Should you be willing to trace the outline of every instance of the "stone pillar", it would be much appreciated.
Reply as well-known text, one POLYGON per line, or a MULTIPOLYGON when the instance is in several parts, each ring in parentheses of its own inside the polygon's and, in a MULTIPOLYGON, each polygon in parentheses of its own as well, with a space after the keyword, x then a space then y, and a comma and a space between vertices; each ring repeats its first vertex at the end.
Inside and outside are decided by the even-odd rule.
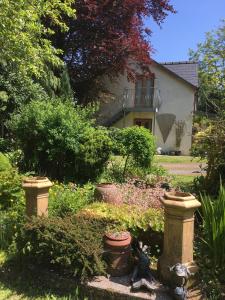
POLYGON ((35 216, 48 216, 48 195, 49 189, 52 185, 52 184, 47 177, 32 177, 24 180, 22 186, 25 191, 26 199, 26 213, 28 217, 35 216))
POLYGON ((165 211, 164 218, 165 216, 164 225, 164 242, 163 253, 159 260, 158 267, 159 272, 161 280, 166 283, 169 283, 171 274, 168 268, 178 263, 186 265, 193 274, 197 270, 193 260, 193 249, 194 227, 194 211, 201 205, 192 194, 188 193, 176 192, 166 192, 163 198, 161 198, 161 202, 163 203, 165 211))

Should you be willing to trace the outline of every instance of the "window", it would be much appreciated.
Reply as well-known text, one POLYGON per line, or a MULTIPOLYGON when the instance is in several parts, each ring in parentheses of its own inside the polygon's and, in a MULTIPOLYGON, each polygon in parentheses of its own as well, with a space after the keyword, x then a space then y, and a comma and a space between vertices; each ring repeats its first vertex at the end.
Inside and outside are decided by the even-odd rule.
POLYGON ((152 131, 152 119, 134 119, 134 125, 138 126, 142 126, 151 131, 152 131))
POLYGON ((154 106, 153 105, 154 86, 154 78, 152 77, 150 78, 141 78, 136 81, 135 88, 135 106, 150 107, 154 106))

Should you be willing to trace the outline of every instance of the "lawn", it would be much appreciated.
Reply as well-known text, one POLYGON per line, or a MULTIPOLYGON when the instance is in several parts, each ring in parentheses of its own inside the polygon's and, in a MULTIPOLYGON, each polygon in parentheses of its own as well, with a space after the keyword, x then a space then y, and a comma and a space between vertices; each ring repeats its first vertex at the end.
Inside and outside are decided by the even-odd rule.
POLYGON ((186 163, 201 163, 205 162, 205 160, 201 160, 198 156, 197 158, 190 156, 178 156, 160 155, 155 155, 154 160, 155 163, 181 163, 179 164, 186 163))
POLYGON ((176 187, 177 186, 183 185, 185 184, 189 184, 193 182, 194 178, 196 178, 196 176, 194 175, 173 175, 172 178, 172 185, 176 187))

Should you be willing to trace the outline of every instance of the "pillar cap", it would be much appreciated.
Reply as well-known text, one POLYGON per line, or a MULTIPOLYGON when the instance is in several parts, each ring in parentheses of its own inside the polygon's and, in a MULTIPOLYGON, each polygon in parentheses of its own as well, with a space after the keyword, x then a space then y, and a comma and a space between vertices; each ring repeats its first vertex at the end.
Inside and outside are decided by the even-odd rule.
POLYGON ((180 201, 190 201, 195 199, 195 198, 191 193, 185 192, 175 191, 171 191, 173 192, 165 192, 164 197, 166 199, 180 201))
POLYGON ((41 189, 42 188, 48 188, 52 186, 53 185, 51 181, 46 177, 37 176, 35 177, 29 177, 24 179, 22 185, 22 186, 24 189, 33 188, 41 189))
POLYGON ((195 209, 201 206, 201 203, 190 193, 179 192, 175 191, 176 192, 165 192, 164 197, 161 197, 160 200, 165 207, 168 208, 175 208, 183 210, 194 209, 195 209))

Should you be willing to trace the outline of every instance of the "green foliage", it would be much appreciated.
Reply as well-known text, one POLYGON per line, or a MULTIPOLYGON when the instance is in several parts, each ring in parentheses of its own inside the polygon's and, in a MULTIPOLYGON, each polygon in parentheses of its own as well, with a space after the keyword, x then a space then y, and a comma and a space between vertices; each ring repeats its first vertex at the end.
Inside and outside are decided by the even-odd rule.
POLYGON ((217 117, 213 120, 211 120, 209 126, 204 130, 197 133, 195 137, 195 142, 193 146, 197 155, 201 155, 201 157, 207 159, 207 170, 206 168, 207 174, 205 180, 202 181, 203 187, 208 193, 213 194, 217 194, 219 189, 219 184, 220 180, 225 184, 225 138, 224 140, 225 132, 225 106, 224 107, 221 102, 221 110, 217 112, 217 117))
POLYGON ((123 170, 122 177, 125 178, 127 170, 133 168, 148 169, 151 165, 156 148, 155 143, 154 136, 150 132, 150 131, 143 127, 133 126, 134 127, 129 127, 121 129, 113 130, 111 132, 111 136, 114 143, 114 153, 121 155, 125 158, 124 166, 123 170))
POLYGON ((198 109, 207 113, 210 112, 214 112, 217 105, 220 105, 221 101, 225 99, 225 72, 224 59, 225 47, 224 43, 225 37, 225 21, 224 19, 219 27, 216 31, 209 32, 206 34, 206 38, 203 43, 199 43, 197 51, 190 50, 190 59, 199 62, 199 69, 200 87, 198 91, 199 97, 198 109))
POLYGON ((17 170, 12 168, 9 169, 1 172, 0 173, 0 210, 4 210, 9 209, 18 204, 19 203, 23 203, 24 201, 24 193, 21 185, 22 181, 22 176, 18 174, 17 170))
POLYGON ((35 0, 27 1, 21 0, 15 1, 5 0, 0 2, 0 16, 1 20, 0 29, 0 42, 1 46, 0 53, 0 62, 3 62, 18 70, 18 74, 27 75, 33 75, 37 77, 45 76, 46 62, 56 66, 61 64, 61 61, 57 55, 61 52, 53 47, 51 42, 47 38, 50 34, 54 34, 54 31, 41 23, 42 18, 47 17, 52 25, 55 25, 57 29, 66 30, 68 29, 62 21, 61 15, 64 14, 72 16, 74 12, 71 8, 72 0, 61 1, 47 0, 35 0))
POLYGON ((73 19, 75 15, 74 11, 71 7, 73 0, 33 0, 27 1, 21 0, 15 1, 5 0, 0 2, 0 17, 1 21, 0 28, 0 42, 1 46, 0 51, 0 120, 1 136, 5 138, 8 137, 9 133, 6 127, 6 122, 12 113, 22 105, 27 103, 32 100, 45 99, 49 96, 53 96, 53 91, 60 89, 67 87, 61 85, 60 73, 63 73, 64 64, 60 57, 62 50, 58 49, 51 44, 50 37, 56 33, 54 32, 67 31, 68 29, 61 16, 69 16, 73 19), (48 22, 43 22, 44 19, 48 19, 48 22))
POLYGON ((85 208, 79 213, 82 215, 86 215, 102 219, 100 218, 106 219, 112 222, 112 221, 116 223, 118 227, 127 230, 131 231, 134 236, 138 236, 141 231, 145 231, 150 228, 155 231, 163 231, 163 225, 164 227, 163 218, 163 214, 162 210, 150 208, 144 212, 142 208, 137 206, 125 205, 117 206, 98 202, 94 202, 96 203, 91 204, 85 208))
POLYGON ((136 165, 132 160, 133 159, 129 159, 129 163, 127 163, 125 173, 124 172, 125 165, 126 163, 126 159, 120 156, 118 157, 114 157, 112 156, 103 173, 99 179, 100 182, 113 182, 122 183, 134 178, 140 177, 142 178, 146 173, 148 171, 137 166, 136 165))
POLYGON ((9 160, 4 154, 0 152, 0 172, 3 171, 5 171, 11 169, 11 165, 9 160))
POLYGON ((104 274, 105 270, 105 263, 102 261, 103 247, 102 239, 109 222, 103 219, 96 219, 86 216, 73 216, 71 217, 61 218, 57 217, 47 218, 34 218, 29 222, 25 224, 16 240, 18 253, 26 260, 33 261, 37 264, 52 265, 58 266, 65 271, 77 275, 81 280, 90 276, 104 274))
POLYGON ((207 195, 201 197, 202 207, 203 231, 204 238, 203 241, 205 245, 205 256, 211 260, 213 266, 221 267, 225 267, 225 207, 225 189, 221 184, 219 194, 217 199, 213 199, 207 195))
POLYGON ((122 155, 132 157, 137 165, 140 167, 144 168, 148 168, 151 164, 153 157, 155 153, 155 143, 153 135, 151 134, 149 130, 143 127, 133 126, 134 127, 129 127, 122 129, 120 133, 119 132, 118 142, 122 144, 121 151, 120 149, 122 155))
POLYGON ((11 252, 10 251, 10 247, 14 241, 20 228, 24 222, 25 218, 25 206, 23 201, 16 203, 10 209, 6 210, 0 211, 0 249, 3 250, 11 252))
POLYGON ((82 208, 88 204, 93 201, 94 195, 94 187, 92 184, 88 183, 82 187, 77 186, 74 184, 70 183, 67 185, 55 183, 49 192, 49 216, 56 216, 63 217, 68 214, 75 213, 82 208))
POLYGON ((91 118, 93 111, 93 107, 82 108, 78 106, 75 107, 70 101, 63 102, 59 100, 51 100, 47 101, 33 101, 22 108, 20 113, 14 114, 10 123, 10 128, 18 141, 18 145, 21 149, 23 153, 22 169, 28 171, 34 171, 40 174, 46 174, 55 179, 64 180, 85 180, 94 179, 101 173, 110 154, 111 150, 111 141, 105 128, 93 128, 93 121, 91 118))

